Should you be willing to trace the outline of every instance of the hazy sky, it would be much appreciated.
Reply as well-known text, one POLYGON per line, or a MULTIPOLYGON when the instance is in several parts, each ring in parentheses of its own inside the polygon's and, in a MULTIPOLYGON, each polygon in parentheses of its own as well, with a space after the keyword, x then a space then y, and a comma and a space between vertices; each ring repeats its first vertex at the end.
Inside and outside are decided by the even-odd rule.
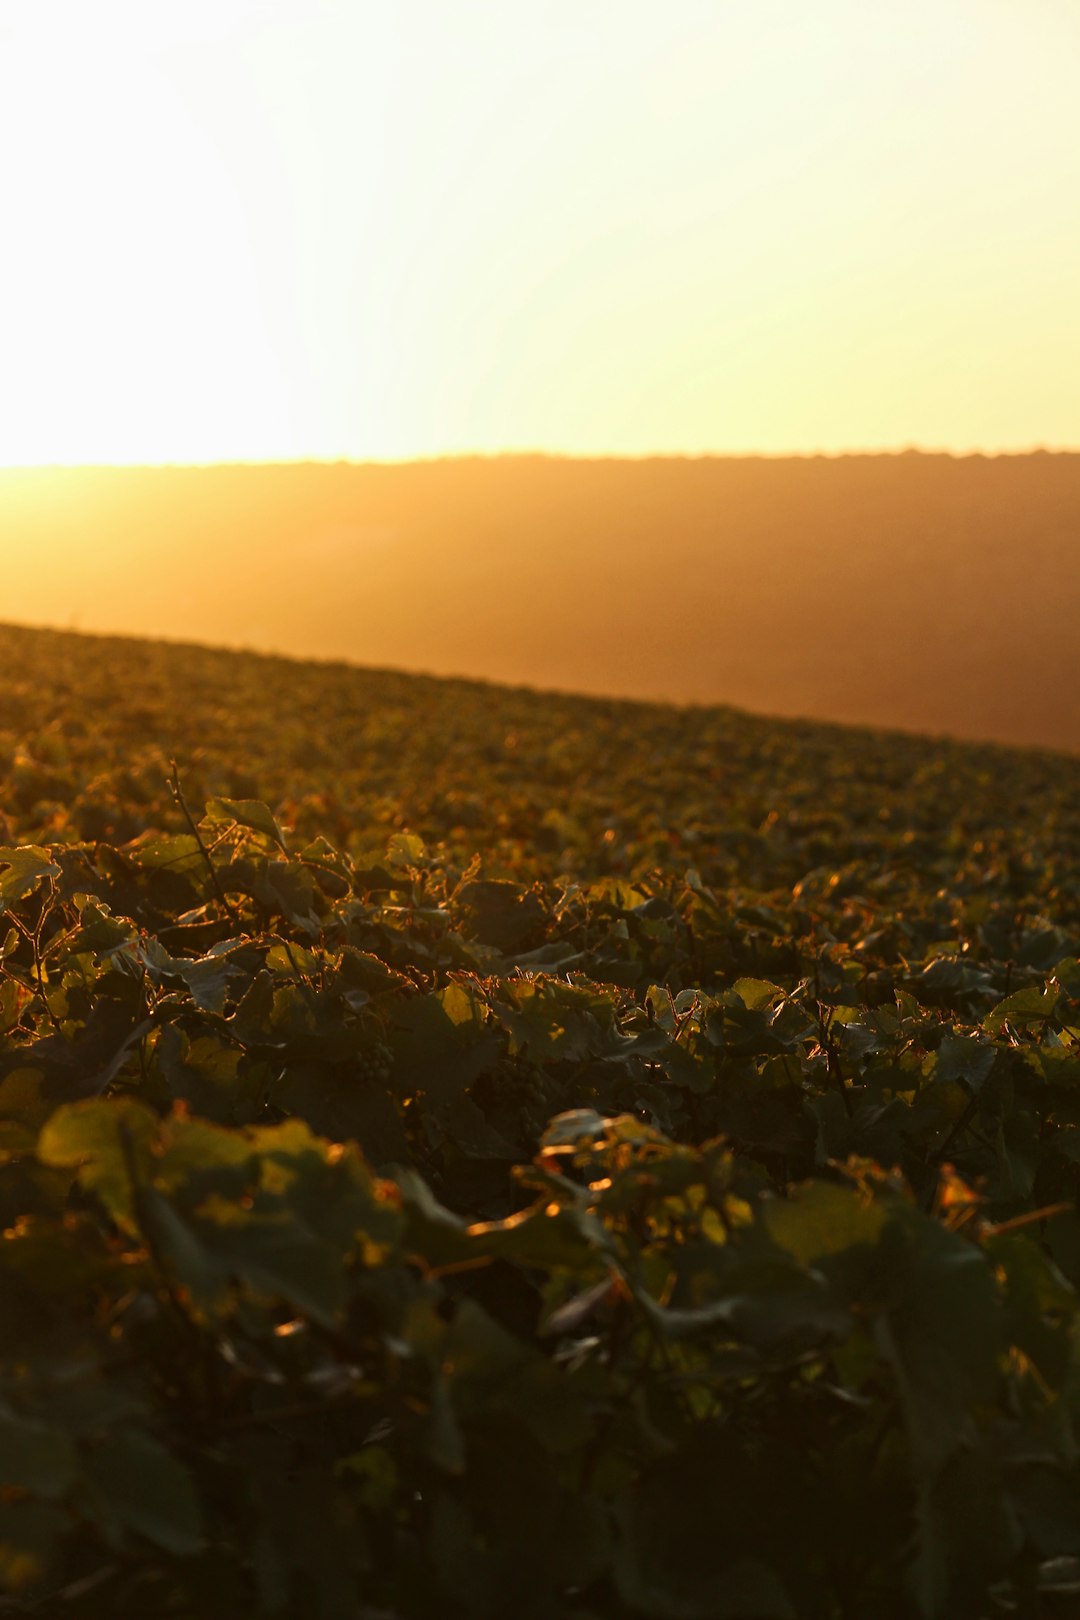
POLYGON ((589 452, 800 450, 920 445, 961 449, 1080 445, 1080 6, 1073 0, 271 0, 0 0, 0 462, 398 456, 526 448, 589 452))

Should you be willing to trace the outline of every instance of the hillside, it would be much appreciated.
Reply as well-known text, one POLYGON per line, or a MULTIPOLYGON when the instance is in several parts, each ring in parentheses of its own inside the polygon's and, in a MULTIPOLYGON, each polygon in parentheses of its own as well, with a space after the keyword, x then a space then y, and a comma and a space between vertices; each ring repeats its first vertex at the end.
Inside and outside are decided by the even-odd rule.
POLYGON ((1080 1593, 1080 758, 752 715, 734 709, 613 701, 181 645, 0 626, 0 1612, 78 1619, 555 1620, 1067 1620, 1080 1593))
POLYGON ((1080 636, 1080 454, 1040 454, 991 457, 911 454, 830 458, 591 461, 514 457, 405 464, 0 471, 0 515, 6 611, 20 621, 186 639, 586 692, 740 705, 755 710, 1080 750, 1080 636))

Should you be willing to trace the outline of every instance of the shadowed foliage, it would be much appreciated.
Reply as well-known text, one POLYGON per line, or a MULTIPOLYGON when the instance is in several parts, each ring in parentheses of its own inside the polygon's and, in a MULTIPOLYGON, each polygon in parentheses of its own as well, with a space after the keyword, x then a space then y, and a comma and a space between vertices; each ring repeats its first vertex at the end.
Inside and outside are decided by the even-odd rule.
POLYGON ((1072 1615, 1079 1590, 1080 762, 1067 757, 695 710, 574 698, 187 648, 3 629, 0 738, 0 1612, 36 1615, 530 1620, 979 1620, 1072 1615))

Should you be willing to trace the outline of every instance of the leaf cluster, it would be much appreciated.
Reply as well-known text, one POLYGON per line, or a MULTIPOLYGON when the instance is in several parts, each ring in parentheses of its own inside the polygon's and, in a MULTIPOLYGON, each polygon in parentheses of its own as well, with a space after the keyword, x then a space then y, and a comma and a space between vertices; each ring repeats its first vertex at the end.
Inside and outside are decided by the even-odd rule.
POLYGON ((8 1612, 46 1615, 487 1616, 773 1620, 1067 1615, 1080 1587, 1080 1218, 1080 918, 1075 761, 692 711, 597 703, 215 654, 6 632, 38 686, 36 707, 13 685, 0 704, 11 737, 0 861, 0 1583, 8 1612))

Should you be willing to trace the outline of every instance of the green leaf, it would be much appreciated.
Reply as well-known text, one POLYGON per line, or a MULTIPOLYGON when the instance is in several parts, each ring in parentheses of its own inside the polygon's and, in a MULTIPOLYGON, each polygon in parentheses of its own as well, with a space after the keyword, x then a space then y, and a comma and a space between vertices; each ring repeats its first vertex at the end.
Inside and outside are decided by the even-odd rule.
POLYGON ((933 1072, 934 1079, 945 1082, 961 1081, 973 1095, 978 1093, 991 1072, 997 1057, 998 1048, 986 1041, 947 1034, 938 1047, 933 1072))
POLYGON ((465 930, 470 936, 504 953, 517 952, 529 944, 546 919, 544 908, 537 896, 523 885, 505 880, 482 879, 463 884, 454 896, 455 909, 462 910, 465 930))
POLYGON ((136 1205, 137 1190, 149 1175, 152 1145, 158 1133, 158 1119, 145 1105, 129 1098, 106 1099, 63 1105, 45 1125, 38 1140, 37 1155, 41 1163, 55 1168, 74 1169, 82 1186, 98 1195, 112 1219, 131 1233, 138 1228, 136 1205))
POLYGON ((47 850, 34 845, 22 845, 15 847, 0 847, 0 862, 6 869, 0 872, 0 913, 32 893, 39 883, 46 878, 59 878, 62 870, 51 858, 47 850))
POLYGON ((281 915, 313 937, 319 933, 319 921, 314 909, 315 891, 310 875, 301 863, 293 861, 284 862, 274 861, 266 864, 253 888, 256 897, 272 911, 279 911, 281 915))
POLYGON ((197 839, 189 833, 166 835, 151 835, 137 842, 129 851, 129 857, 141 867, 156 871, 172 872, 188 875, 205 873, 205 860, 197 839))
POLYGON ((794 1190, 789 1200, 771 1199, 762 1204, 762 1221, 774 1242, 804 1265, 810 1265, 824 1257, 835 1255, 859 1244, 875 1245, 888 1216, 887 1207, 869 1198, 861 1189, 831 1182, 814 1181, 794 1190))
POLYGON ((108 905, 92 896, 82 894, 74 896, 80 917, 80 928, 70 940, 68 948, 71 954, 92 951, 103 957, 131 945, 137 937, 137 928, 130 919, 114 916, 108 905))
POLYGON ((206 1011, 221 1013, 230 988, 244 977, 243 973, 225 952, 216 951, 199 958, 177 958, 170 955, 156 939, 148 938, 137 943, 136 954, 145 964, 154 983, 170 980, 187 986, 196 1005, 206 1011))
POLYGON ((248 799, 233 799, 213 796, 207 803, 204 822, 211 827, 239 825, 262 836, 285 851, 286 847, 283 834, 270 809, 260 801, 248 799))
POLYGON ((392 873, 404 872, 422 865, 427 857, 427 850, 423 840, 415 834, 402 832, 394 834, 388 842, 386 854, 386 865, 392 873))
POLYGON ((393 1055, 393 1080, 396 1090, 420 1092, 441 1104, 464 1091, 495 1062, 504 1042, 501 1034, 485 1023, 483 1003, 463 987, 453 983, 440 993, 412 997, 394 1008, 391 1036, 393 1055))
POLYGON ((993 1035, 1000 1034, 1006 1024, 1025 1027, 1033 1025, 1040 1026, 1052 1018, 1061 993, 1056 984, 1028 988, 1017 991, 998 1003, 983 1021, 984 1030, 993 1035))
POLYGON ((747 1009, 751 1011, 758 1011, 771 1005, 782 993, 780 987, 769 981, 753 978, 739 978, 732 987, 734 993, 738 995, 747 1009))
POLYGON ((905 1209, 888 1222, 882 1232, 881 1269, 888 1288, 887 1304, 874 1323, 878 1348, 896 1370, 916 1471, 928 1478, 959 1446, 969 1444, 975 1434, 975 1411, 994 1396, 1003 1315, 990 1260, 975 1244, 916 1211, 905 1209))

